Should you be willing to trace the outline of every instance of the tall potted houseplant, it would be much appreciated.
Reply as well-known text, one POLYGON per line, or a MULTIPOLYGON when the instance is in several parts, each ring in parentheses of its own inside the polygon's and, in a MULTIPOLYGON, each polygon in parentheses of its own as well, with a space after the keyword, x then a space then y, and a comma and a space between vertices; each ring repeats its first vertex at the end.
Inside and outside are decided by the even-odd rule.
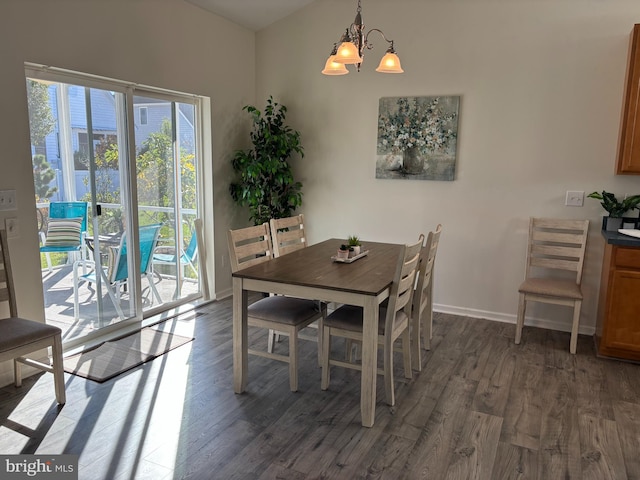
POLYGON ((587 197, 600 200, 603 207, 608 213, 609 215, 603 217, 603 230, 610 231, 616 231, 621 228, 624 214, 629 210, 638 209, 640 204, 640 195, 636 195, 628 196, 622 200, 618 200, 614 194, 609 192, 603 191, 601 193, 594 191, 587 197))
POLYGON ((302 184, 294 179, 288 160, 294 152, 304 157, 303 148, 300 141, 300 133, 285 124, 286 106, 276 103, 270 95, 263 113, 251 104, 242 108, 252 115, 253 127, 250 137, 254 148, 248 150, 237 150, 232 159, 232 167, 239 177, 237 181, 230 184, 230 193, 233 199, 241 205, 249 207, 251 220, 257 225, 267 222, 272 218, 289 217, 302 202, 302 184))

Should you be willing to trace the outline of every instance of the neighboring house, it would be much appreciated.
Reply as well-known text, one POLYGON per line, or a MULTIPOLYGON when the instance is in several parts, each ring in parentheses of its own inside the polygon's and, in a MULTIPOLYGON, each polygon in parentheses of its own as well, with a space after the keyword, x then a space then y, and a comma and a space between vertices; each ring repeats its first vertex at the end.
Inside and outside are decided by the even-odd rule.
MULTIPOLYGON (((136 149, 138 150, 151 133, 161 131, 163 120, 171 118, 171 102, 144 97, 134 97, 134 117, 136 149)), ((85 104, 85 92, 84 87, 69 85, 68 94, 72 149, 74 157, 88 159, 89 151, 89 142, 85 104)), ((91 105, 94 148, 106 137, 117 135, 116 116, 116 108, 114 94, 105 90, 91 89, 91 105)), ((56 178, 50 183, 58 189, 51 200, 56 201, 68 199, 62 177, 63 163, 60 145, 60 123, 56 122, 54 131, 45 138, 44 154, 52 169, 56 170, 56 178)), ((192 142, 194 126, 191 120, 194 116, 193 105, 179 104, 178 119, 179 136, 181 148, 188 153, 195 153, 195 147, 192 142)), ((86 162, 74 161, 76 197, 81 198, 90 191, 87 183, 88 169, 86 162)), ((50 104, 54 118, 59 119, 58 84, 52 84, 49 88, 50 104)), ((112 179, 114 187, 119 188, 120 180, 118 174, 115 170, 112 179)))
MULTIPOLYGON (((135 139, 137 148, 143 144, 146 139, 150 134, 161 130, 163 121, 171 118, 171 103, 165 101, 146 97, 134 96, 134 107, 135 139)), ((195 153, 195 147, 192 143, 194 128, 192 121, 194 117, 194 109, 193 105, 180 103, 177 114, 180 144, 182 149, 188 153, 195 153)))

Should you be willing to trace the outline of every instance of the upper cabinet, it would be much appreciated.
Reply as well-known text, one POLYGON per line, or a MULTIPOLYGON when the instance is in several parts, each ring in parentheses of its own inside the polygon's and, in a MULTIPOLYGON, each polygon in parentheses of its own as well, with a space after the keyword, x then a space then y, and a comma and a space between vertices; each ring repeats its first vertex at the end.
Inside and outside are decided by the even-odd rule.
POLYGON ((629 57, 627 61, 627 73, 625 83, 624 97, 622 105, 622 117, 620 121, 620 136, 618 140, 618 161, 616 165, 616 173, 620 175, 640 175, 640 106, 638 102, 640 98, 640 61, 640 24, 636 24, 633 28, 629 42, 629 57))
POLYGON ((616 174, 640 174, 640 106, 639 102, 640 96, 640 24, 636 24, 631 32, 625 86, 618 149, 618 155, 616 169, 616 174))

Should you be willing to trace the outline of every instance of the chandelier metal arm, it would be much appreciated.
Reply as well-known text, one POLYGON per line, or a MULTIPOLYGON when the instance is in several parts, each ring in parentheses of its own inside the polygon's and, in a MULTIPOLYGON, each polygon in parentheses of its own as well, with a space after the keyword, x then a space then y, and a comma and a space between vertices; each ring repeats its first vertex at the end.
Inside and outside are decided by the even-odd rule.
POLYGON ((383 38, 386 42, 390 44, 390 48, 393 48, 393 40, 389 40, 381 30, 377 28, 371 28, 364 36, 363 43, 364 41, 364 46, 368 49, 372 49, 374 45, 374 44, 369 42, 368 39, 370 33, 375 31, 379 33, 383 38))

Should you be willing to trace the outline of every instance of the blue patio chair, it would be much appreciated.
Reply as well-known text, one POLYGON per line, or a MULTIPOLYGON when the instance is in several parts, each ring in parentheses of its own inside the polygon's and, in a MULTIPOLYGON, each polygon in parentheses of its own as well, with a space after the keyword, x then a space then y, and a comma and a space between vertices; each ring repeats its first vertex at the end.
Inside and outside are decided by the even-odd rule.
POLYGON ((49 205, 49 217, 47 233, 40 232, 41 240, 40 252, 45 253, 48 271, 51 272, 52 268, 50 253, 55 252, 79 252, 81 260, 85 261, 88 259, 87 250, 85 239, 87 230, 87 220, 88 202, 77 202, 51 202, 49 205))
MULTIPOLYGON (((186 250, 180 249, 181 254, 180 257, 180 264, 184 270, 188 265, 193 272, 197 277, 198 273, 194 264, 196 260, 198 249, 196 232, 194 231, 188 244, 186 250)), ((175 248, 173 253, 154 253, 153 258, 154 265, 176 265, 177 261, 176 257, 175 248)), ((160 249, 164 247, 159 247, 160 249)))
MULTIPOLYGON (((120 288, 127 280, 129 275, 128 270, 126 232, 122 236, 119 247, 109 247, 109 259, 108 266, 102 268, 101 277, 107 288, 108 293, 120 318, 125 318, 120 302, 120 288)), ((146 225, 139 228, 140 258, 140 273, 148 279, 152 295, 151 300, 153 304, 153 296, 162 304, 162 300, 153 281, 153 267, 152 258, 157 242, 161 224, 146 225)), ((74 267, 74 318, 79 320, 79 298, 78 289, 80 281, 96 283, 96 274, 95 270, 87 274, 78 275, 78 270, 74 267)))

